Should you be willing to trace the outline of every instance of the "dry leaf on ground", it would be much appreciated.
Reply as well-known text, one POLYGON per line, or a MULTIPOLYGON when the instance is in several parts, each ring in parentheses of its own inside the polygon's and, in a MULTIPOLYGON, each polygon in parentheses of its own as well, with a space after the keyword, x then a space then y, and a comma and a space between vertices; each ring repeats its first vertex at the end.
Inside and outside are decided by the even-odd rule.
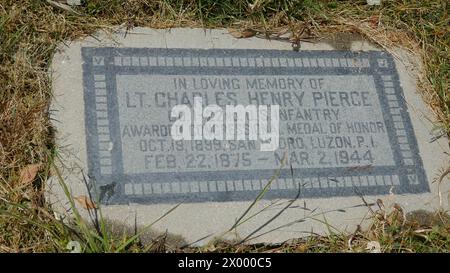
POLYGON ((82 196, 74 197, 74 198, 83 208, 88 210, 95 209, 97 208, 94 202, 89 198, 87 196, 81 195, 82 196))
POLYGON ((40 168, 41 164, 29 164, 31 165, 27 165, 24 169, 21 170, 20 177, 20 181, 22 184, 26 184, 32 182, 35 178, 40 168))
POLYGON ((239 29, 229 29, 229 32, 233 37, 238 38, 248 38, 253 36, 256 35, 256 31, 255 31, 251 29, 237 30, 239 29))

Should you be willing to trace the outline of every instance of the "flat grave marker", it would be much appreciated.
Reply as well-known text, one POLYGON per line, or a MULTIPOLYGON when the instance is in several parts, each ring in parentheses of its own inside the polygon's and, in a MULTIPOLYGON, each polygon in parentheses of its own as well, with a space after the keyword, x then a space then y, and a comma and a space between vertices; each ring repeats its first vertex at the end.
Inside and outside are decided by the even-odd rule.
MULTIPOLYGON (((415 79, 408 72, 409 68, 390 54, 364 43, 355 43, 360 50, 333 50, 329 44, 310 45, 298 52, 289 49, 289 44, 253 38, 238 41, 220 30, 183 30, 159 31, 148 29, 140 29, 124 38, 119 35, 113 40, 103 37, 99 42, 92 39, 76 42, 55 57, 55 99, 53 104, 60 145, 69 144, 67 156, 73 164, 63 172, 74 195, 86 194, 83 173, 109 217, 132 225, 135 219, 141 224, 148 224, 177 203, 184 203, 157 227, 182 236, 188 241, 194 241, 207 235, 209 239, 230 227, 265 187, 271 185, 255 208, 271 207, 239 230, 239 236, 244 237, 263 224, 290 200, 298 199, 264 230, 292 223, 252 240, 273 242, 303 236, 296 229, 323 231, 327 229, 307 213, 317 209, 334 224, 345 229, 358 224, 369 208, 361 206, 361 195, 371 199, 381 198, 400 203, 408 210, 436 206, 436 188, 431 182, 437 173, 449 161, 444 152, 448 147, 443 139, 429 143, 431 124, 425 124, 423 117, 427 112, 416 92, 415 79), (171 127, 175 120, 170 116, 172 108, 177 105, 193 106, 195 97, 202 99, 203 106, 216 105, 224 109, 228 105, 279 105, 279 144, 275 151, 261 151, 261 140, 174 140, 171 135, 171 127), (295 221, 301 215, 310 221, 295 221), (177 41, 185 39, 182 47, 177 41)), ((57 196, 60 204, 63 197, 56 188, 50 196, 57 196)))

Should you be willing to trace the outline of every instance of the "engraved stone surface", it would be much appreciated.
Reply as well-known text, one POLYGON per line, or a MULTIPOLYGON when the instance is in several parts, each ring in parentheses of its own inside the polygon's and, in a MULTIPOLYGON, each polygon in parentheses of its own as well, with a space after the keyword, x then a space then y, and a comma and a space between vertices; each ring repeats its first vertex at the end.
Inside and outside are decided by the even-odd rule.
MULTIPOLYGON (((53 104, 60 146, 69 145, 66 156, 73 164, 64 171, 74 195, 86 193, 81 173, 86 175, 91 191, 97 194, 108 217, 133 223, 136 215, 139 223, 148 224, 175 204, 184 203, 158 228, 184 236, 187 240, 194 241, 209 235, 202 243, 230 227, 265 187, 269 182, 270 188, 255 208, 271 208, 240 229, 239 236, 244 237, 266 222, 290 200, 299 199, 276 220, 268 225, 253 241, 279 241, 303 235, 298 229, 319 232, 326 230, 319 222, 313 221, 311 211, 318 209, 331 223, 345 229, 359 223, 369 208, 361 206, 361 196, 374 200, 380 198, 398 202, 407 210, 437 206, 440 200, 436 200, 437 190, 431 183, 438 170, 449 162, 444 152, 449 149, 443 139, 429 143, 431 124, 418 114, 429 116, 416 90, 415 81, 404 64, 390 54, 365 43, 355 43, 352 51, 335 50, 328 44, 315 44, 298 52, 289 50, 289 44, 259 39, 238 40, 219 30, 180 30, 162 31, 138 29, 124 37, 119 34, 114 41, 103 36, 100 40, 88 39, 71 45, 55 58, 55 100, 53 104), (204 105, 280 105, 280 127, 279 147, 274 151, 260 151, 258 140, 172 140, 170 128, 174 121, 169 115, 173 106, 181 104, 192 106, 194 97, 201 97, 204 105), (289 225, 266 234, 263 232, 289 223, 289 225), (306 221, 294 221, 301 215, 306 221), (181 46, 177 39, 185 41, 181 46)), ((63 196, 54 189, 53 194, 62 202, 63 196)))
POLYGON ((265 198, 293 198, 300 187, 300 197, 356 195, 355 187, 363 194, 386 194, 395 185, 398 193, 421 193, 429 190, 409 116, 401 99, 401 88, 392 57, 382 52, 355 53, 335 51, 322 51, 232 50, 96 48, 83 47, 85 108, 88 152, 89 174, 101 185, 116 182, 116 194, 106 201, 110 203, 130 202, 223 201, 252 199, 266 185, 263 181, 281 169, 278 179, 272 186, 265 198), (206 105, 280 105, 280 144, 276 152, 260 151, 255 140, 173 140, 170 133, 171 124, 170 113, 173 106, 181 104, 192 106, 194 96, 201 97, 206 105))

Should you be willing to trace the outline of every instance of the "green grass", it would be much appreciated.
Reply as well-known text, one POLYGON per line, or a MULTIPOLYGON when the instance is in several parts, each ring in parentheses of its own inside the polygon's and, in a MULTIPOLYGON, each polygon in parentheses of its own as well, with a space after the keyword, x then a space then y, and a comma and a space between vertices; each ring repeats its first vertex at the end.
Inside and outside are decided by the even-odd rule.
MULTIPOLYGON (((238 0, 213 1, 209 0, 187 0, 183 1, 167 0, 154 1, 88 0, 81 7, 74 7, 74 12, 55 7, 43 0, 0 0, 0 232, 0 252, 65 251, 68 241, 77 240, 85 252, 112 251, 158 251, 171 250, 164 236, 145 241, 134 233, 124 228, 117 234, 110 223, 103 221, 99 227, 75 218, 66 224, 56 218, 43 197, 45 181, 52 172, 52 162, 58 153, 48 115, 48 108, 51 95, 51 80, 47 72, 57 44, 65 40, 74 39, 90 34, 101 28, 109 28, 114 25, 137 26, 147 26, 159 28, 192 26, 197 27, 230 27, 238 29, 253 29, 263 36, 274 37, 281 31, 290 30, 294 40, 302 41, 332 32, 344 32, 359 33, 383 45, 397 43, 417 53, 424 61, 424 73, 419 81, 424 98, 434 113, 437 121, 436 128, 450 134, 449 50, 450 38, 449 6, 447 1, 431 0, 411 0, 383 1, 383 5, 378 7, 367 7, 365 1, 261 0, 242 1, 238 0), (21 183, 20 170, 32 163, 43 163, 42 167, 36 179, 31 183, 21 183)), ((413 217, 404 222, 396 207, 385 211, 380 209, 374 218, 372 227, 354 234, 331 233, 327 236, 314 236, 278 245, 247 245, 217 241, 204 248, 184 248, 190 252, 213 251, 235 252, 250 251, 297 252, 327 252, 364 251, 368 241, 379 241, 384 252, 436 252, 449 251, 449 224, 447 214, 440 212, 423 214, 417 219, 413 217)))

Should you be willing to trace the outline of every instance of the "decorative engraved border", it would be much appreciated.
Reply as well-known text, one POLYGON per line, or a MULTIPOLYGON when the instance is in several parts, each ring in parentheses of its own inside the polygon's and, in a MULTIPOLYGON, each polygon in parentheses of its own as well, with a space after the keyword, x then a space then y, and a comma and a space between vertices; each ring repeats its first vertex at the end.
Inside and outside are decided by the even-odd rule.
MULTIPOLYGON (((401 107, 399 99, 400 94, 397 94, 394 84, 392 75, 385 75, 381 77, 383 82, 383 90, 388 101, 389 110, 393 123, 397 144, 399 148, 400 152, 401 158, 403 165, 414 168, 415 165, 414 160, 414 156, 408 136, 406 130, 407 126, 406 126, 404 118, 404 114, 401 107)), ((409 183, 415 185, 419 185, 419 180, 417 175, 413 173, 408 173, 407 178, 409 183)))
POLYGON ((408 140, 404 121, 401 110, 394 87, 392 76, 382 76, 385 95, 388 101, 389 109, 393 122, 397 139, 400 149, 402 157, 403 163, 408 166, 414 166, 414 162, 410 144, 408 140))
POLYGON ((257 57, 248 58, 238 57, 153 57, 149 56, 145 57, 127 56, 116 56, 114 59, 114 66, 145 67, 173 67, 175 66, 190 67, 271 67, 275 68, 284 67, 319 67, 326 68, 347 67, 351 68, 355 67, 360 68, 366 68, 370 67, 369 58, 322 58, 318 57, 298 58, 283 58, 277 57, 273 58, 257 57))
MULTIPOLYGON (((139 183, 125 183, 125 195, 140 196, 148 196, 166 194, 195 193, 210 192, 225 192, 248 191, 261 191, 269 181, 265 180, 248 180, 243 179, 239 180, 211 181, 180 182, 178 181, 171 182, 139 183)), ((276 179, 271 183, 270 188, 276 190, 298 190, 299 186, 304 189, 320 188, 324 189, 329 188, 348 188, 378 186, 396 186, 400 185, 400 181, 398 175, 378 175, 374 176, 360 175, 352 176, 328 177, 295 178, 293 179, 285 178, 280 178, 276 179)))
POLYGON ((108 114, 108 105, 106 83, 106 78, 104 74, 94 74, 95 105, 96 122, 98 139, 98 145, 100 165, 100 170, 101 174, 108 175, 112 175, 112 162, 111 143, 108 114))

